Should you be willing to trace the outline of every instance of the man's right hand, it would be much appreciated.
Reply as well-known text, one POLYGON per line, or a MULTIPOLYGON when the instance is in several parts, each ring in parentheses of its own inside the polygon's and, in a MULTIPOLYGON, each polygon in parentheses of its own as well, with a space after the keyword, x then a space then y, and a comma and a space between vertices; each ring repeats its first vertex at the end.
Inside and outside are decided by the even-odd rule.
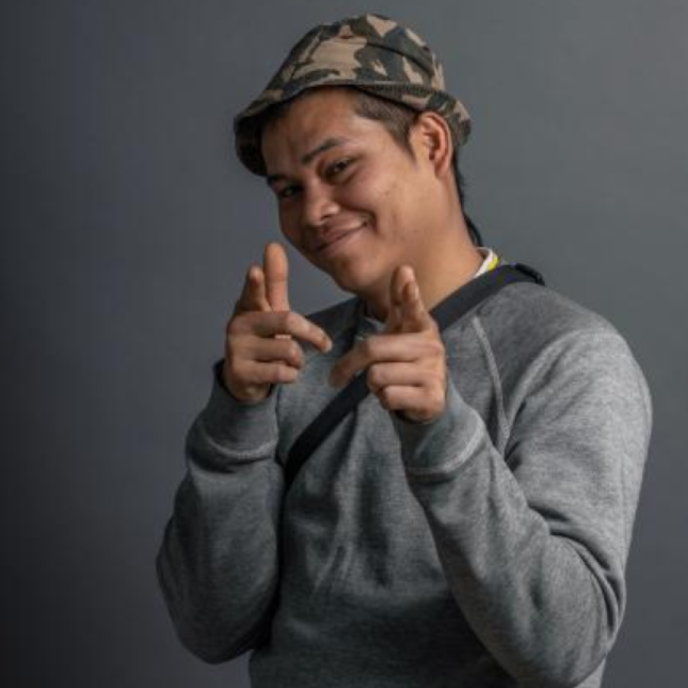
POLYGON ((288 296, 288 257, 282 245, 276 242, 270 242, 265 246, 263 268, 254 265, 249 269, 240 298, 236 303, 233 314, 226 327, 225 354, 222 370, 223 381, 228 390, 241 401, 256 402, 267 398, 272 384, 295 382, 304 363, 304 355, 301 346, 292 337, 309 342, 324 353, 332 348, 332 341, 323 330, 300 314, 290 310, 288 296))

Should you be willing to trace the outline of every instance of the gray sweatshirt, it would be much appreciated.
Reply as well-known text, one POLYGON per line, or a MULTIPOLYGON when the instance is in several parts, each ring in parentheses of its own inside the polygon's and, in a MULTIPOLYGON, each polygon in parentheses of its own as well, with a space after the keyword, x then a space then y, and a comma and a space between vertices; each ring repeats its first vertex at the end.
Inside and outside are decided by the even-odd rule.
POLYGON ((184 646, 206 662, 225 662, 251 649, 250 672, 253 688, 377 688, 598 687, 626 607, 625 570, 652 425, 652 403, 646 380, 624 338, 606 319, 547 287, 518 282, 502 289, 442 333, 450 376, 445 413, 429 424, 414 424, 383 408, 372 393, 320 444, 285 495, 284 464, 293 441, 339 390, 328 386, 329 368, 357 341, 383 329, 383 323, 366 316, 363 302, 355 297, 308 316, 327 331, 335 345, 326 355, 305 343, 306 363, 296 383, 274 386, 266 400, 251 404, 238 401, 220 384, 217 365, 210 399, 187 433, 186 468, 156 561, 158 577, 175 630, 184 646))

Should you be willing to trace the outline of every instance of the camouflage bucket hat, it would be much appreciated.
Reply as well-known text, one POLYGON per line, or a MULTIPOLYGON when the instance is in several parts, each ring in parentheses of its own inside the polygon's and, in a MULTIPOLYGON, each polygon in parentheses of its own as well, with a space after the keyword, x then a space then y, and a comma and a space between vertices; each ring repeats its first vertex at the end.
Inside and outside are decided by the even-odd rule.
POLYGON ((322 86, 350 86, 382 98, 408 106, 417 111, 434 111, 442 115, 449 125, 455 147, 464 145, 468 138, 471 126, 469 114, 461 102, 446 92, 441 64, 426 43, 414 32, 379 14, 367 14, 317 26, 306 33, 291 51, 263 92, 234 118, 235 147, 239 158, 250 171, 264 176, 266 172, 260 144, 260 118, 272 105, 292 99, 307 89, 322 86))

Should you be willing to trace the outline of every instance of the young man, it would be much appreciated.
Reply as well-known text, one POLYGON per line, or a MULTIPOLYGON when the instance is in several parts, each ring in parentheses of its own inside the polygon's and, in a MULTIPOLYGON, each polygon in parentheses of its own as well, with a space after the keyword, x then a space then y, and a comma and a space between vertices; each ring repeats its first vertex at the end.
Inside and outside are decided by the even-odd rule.
POLYGON ((600 686, 606 658, 618 634, 626 603, 625 570, 652 423, 651 397, 644 377, 626 341, 606 319, 548 288, 530 283, 510 284, 441 332, 429 311, 499 261, 493 251, 474 245, 475 229, 463 214, 456 156, 469 134, 467 110, 444 89, 440 64, 418 35, 379 15, 365 15, 314 28, 295 47, 267 88, 235 121, 238 155, 250 170, 266 177, 279 206, 280 228, 289 243, 354 297, 306 317, 290 309, 286 253, 277 241, 266 246, 263 268, 252 266, 226 330, 225 357, 217 365, 210 399, 188 432, 186 473, 157 560, 158 577, 181 643, 207 662, 224 662, 252 649, 250 672, 254 687, 308 687, 600 686), (362 374, 371 393, 336 426, 301 469, 288 493, 285 489, 285 461, 296 438, 348 381, 362 374))

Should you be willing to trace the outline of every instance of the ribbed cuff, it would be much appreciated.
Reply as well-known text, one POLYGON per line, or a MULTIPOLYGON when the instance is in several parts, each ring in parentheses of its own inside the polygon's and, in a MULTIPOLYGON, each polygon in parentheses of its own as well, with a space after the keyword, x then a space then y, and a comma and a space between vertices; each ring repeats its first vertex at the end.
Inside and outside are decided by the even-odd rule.
POLYGON ((233 451, 259 452, 268 444, 272 442, 276 443, 278 436, 278 428, 276 411, 277 397, 275 386, 272 386, 267 397, 259 402, 245 402, 238 399, 224 386, 221 373, 223 361, 221 360, 213 365, 213 384, 210 397, 201 415, 204 430, 214 441, 233 451))
POLYGON ((437 419, 429 423, 415 423, 405 420, 396 414, 391 414, 393 422, 401 442, 402 456, 407 474, 410 479, 440 479, 453 473, 474 455, 484 426, 477 412, 464 401, 450 377, 448 382, 445 410, 437 419))

